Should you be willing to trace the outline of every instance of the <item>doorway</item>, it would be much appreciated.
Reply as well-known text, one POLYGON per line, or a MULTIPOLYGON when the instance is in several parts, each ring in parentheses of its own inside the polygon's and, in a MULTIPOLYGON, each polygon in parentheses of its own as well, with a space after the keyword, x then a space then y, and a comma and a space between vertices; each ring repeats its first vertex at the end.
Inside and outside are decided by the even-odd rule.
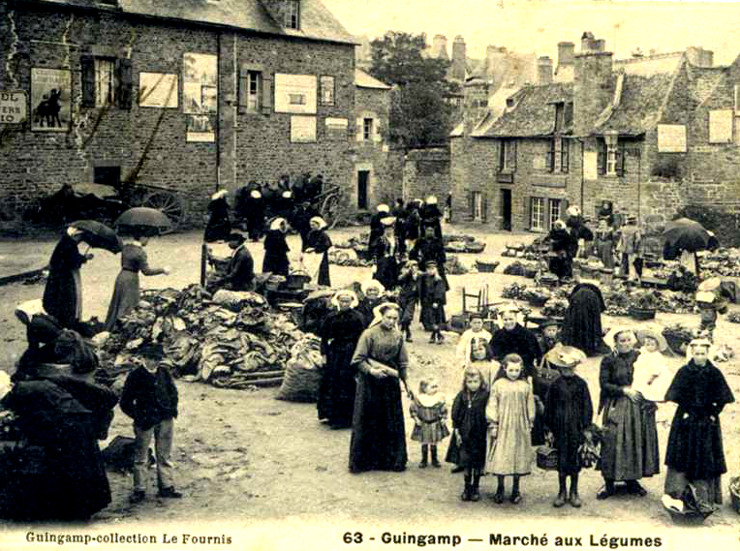
POLYGON ((117 190, 120 185, 121 179, 121 166, 95 166, 93 178, 95 184, 99 184, 113 187, 117 190))
POLYGON ((370 171, 366 170, 358 170, 357 199, 357 207, 361 210, 367 210, 368 206, 368 189, 370 177, 370 171))
POLYGON ((510 189, 501 189, 502 221, 502 229, 505 231, 512 231, 512 193, 510 189))

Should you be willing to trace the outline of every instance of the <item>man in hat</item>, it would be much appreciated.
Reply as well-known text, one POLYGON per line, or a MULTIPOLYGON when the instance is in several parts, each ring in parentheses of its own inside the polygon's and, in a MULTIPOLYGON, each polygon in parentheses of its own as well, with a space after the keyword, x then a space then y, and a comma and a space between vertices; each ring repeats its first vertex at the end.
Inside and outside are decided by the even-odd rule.
POLYGON ((441 332, 441 327, 445 322, 445 317, 444 306, 446 303, 446 286, 444 281, 440 276, 438 270, 438 264, 434 261, 428 261, 426 264, 426 273, 421 276, 419 292, 422 310, 421 311, 421 320, 425 330, 431 332, 430 343, 443 344, 444 338, 441 332))
POLYGON ((557 320, 551 319, 547 319, 539 325, 539 332, 537 336, 542 353, 545 354, 560 344, 559 331, 559 324, 557 320))
POLYGON ((370 224, 370 233, 368 245, 370 251, 374 250, 377 240, 384 234, 384 227, 381 221, 385 218, 390 217, 390 207, 386 204, 379 204, 376 208, 377 212, 371 217, 370 224))
POLYGON ((228 289, 236 291, 249 291, 253 289, 254 275, 254 263, 253 258, 246 246, 244 236, 238 233, 233 233, 228 236, 227 242, 229 246, 233 251, 231 259, 225 276, 223 282, 228 289))

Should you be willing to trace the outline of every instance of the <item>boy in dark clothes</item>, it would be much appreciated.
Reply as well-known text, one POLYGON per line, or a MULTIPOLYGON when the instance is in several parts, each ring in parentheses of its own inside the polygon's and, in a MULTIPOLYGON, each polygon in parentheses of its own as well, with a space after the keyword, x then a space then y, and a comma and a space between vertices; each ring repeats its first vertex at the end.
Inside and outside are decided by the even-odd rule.
POLYGON ((135 446, 134 473, 134 488, 130 500, 133 503, 141 502, 145 497, 147 463, 149 443, 154 435, 159 493, 160 498, 179 498, 183 495, 174 489, 173 468, 171 460, 174 420, 177 416, 178 394, 173 378, 168 369, 145 359, 144 363, 131 371, 125 382, 120 402, 121 410, 134 420, 135 446))
POLYGON ((398 281, 400 290, 398 298, 398 302, 401 309, 400 324, 401 329, 405 334, 406 342, 412 342, 412 335, 410 330, 410 326, 413 321, 416 305, 419 300, 419 271, 417 262, 410 260, 403 267, 398 281))
POLYGON ((444 306, 446 303, 446 286, 444 280, 439 276, 437 262, 431 261, 426 263, 426 273, 420 277, 419 295, 422 309, 421 312, 421 320, 426 331, 432 331, 429 343, 443 344, 444 338, 441 333, 441 325, 445 323, 445 317, 444 306))

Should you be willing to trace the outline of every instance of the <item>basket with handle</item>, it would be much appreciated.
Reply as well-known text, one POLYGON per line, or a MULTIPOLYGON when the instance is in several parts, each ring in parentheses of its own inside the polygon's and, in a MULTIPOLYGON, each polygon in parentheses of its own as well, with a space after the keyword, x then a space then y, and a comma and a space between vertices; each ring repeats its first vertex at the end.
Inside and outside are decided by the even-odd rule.
POLYGON ((546 443, 538 447, 536 451, 536 461, 537 465, 540 469, 553 471, 558 469, 558 451, 554 446, 554 440, 552 433, 548 432, 545 437, 546 443))

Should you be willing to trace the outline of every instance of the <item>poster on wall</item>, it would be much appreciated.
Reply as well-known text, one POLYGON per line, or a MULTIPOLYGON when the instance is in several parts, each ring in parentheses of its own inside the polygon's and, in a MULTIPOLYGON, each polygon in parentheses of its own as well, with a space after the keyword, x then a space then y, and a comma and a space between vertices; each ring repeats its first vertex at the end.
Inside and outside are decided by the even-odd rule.
POLYGON ((329 117, 325 119, 326 133, 328 139, 347 139, 348 135, 348 126, 349 120, 345 118, 335 118, 329 117))
POLYGON ((143 107, 166 108, 178 108, 178 76, 175 74, 153 73, 143 72, 139 74, 139 106, 143 107))
POLYGON ((598 180, 598 153, 594 151, 584 151, 584 157, 583 161, 584 179, 587 180, 598 180))
POLYGON ((71 127, 71 73, 67 70, 38 68, 32 68, 31 75, 31 103, 33 115, 32 120, 32 131, 68 132, 71 127))
POLYGON ((185 53, 183 57, 183 110, 187 117, 186 142, 214 142, 217 111, 218 83, 218 61, 217 56, 208 54, 185 53))
POLYGON ((687 149, 686 128, 684 125, 674 125, 660 124, 658 127, 658 151, 662 153, 670 153, 672 152, 685 153, 687 149))
POLYGON ((303 75, 281 74, 277 73, 275 76, 274 86, 275 90, 275 112, 282 113, 305 114, 316 114, 317 110, 317 78, 313 75, 303 75))
POLYGON ((317 126, 315 117, 303 116, 291 116, 291 143, 312 143, 317 141, 317 126))
POLYGON ((709 112, 709 143, 728 143, 733 141, 733 110, 713 110, 709 112))

